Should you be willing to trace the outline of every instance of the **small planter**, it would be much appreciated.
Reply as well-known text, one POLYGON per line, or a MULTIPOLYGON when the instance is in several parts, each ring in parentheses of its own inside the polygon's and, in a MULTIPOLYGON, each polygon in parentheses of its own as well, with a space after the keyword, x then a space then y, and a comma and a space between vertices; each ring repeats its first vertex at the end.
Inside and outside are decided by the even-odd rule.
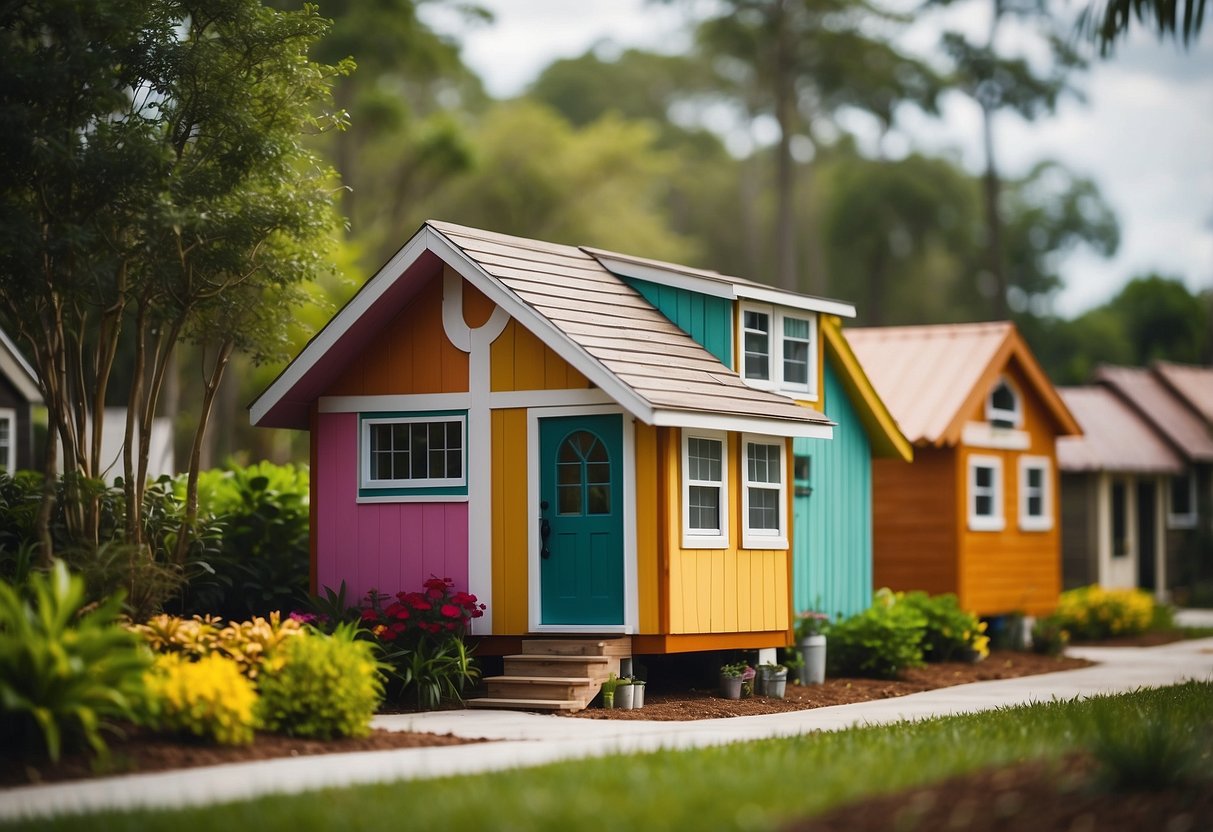
POLYGON ((602 707, 605 709, 614 709, 615 706, 614 691, 606 691, 604 690, 602 694, 602 707))
POLYGON ((615 692, 615 696, 618 709, 629 710, 634 709, 634 685, 630 682, 621 682, 615 692))
POLYGON ((781 699, 785 698, 788 670, 784 667, 767 666, 759 668, 757 680, 759 687, 760 694, 772 698, 781 699))
POLYGON ((826 654, 826 635, 809 635, 798 644, 803 660, 803 664, 800 670, 800 683, 806 685, 823 683, 825 676, 826 654))
POLYGON ((645 681, 638 680, 633 682, 632 686, 633 694, 633 707, 637 709, 644 707, 645 687, 645 681))
POLYGON ((742 680, 741 676, 722 676, 720 678, 720 693, 723 698, 736 700, 741 698, 741 694, 742 680))

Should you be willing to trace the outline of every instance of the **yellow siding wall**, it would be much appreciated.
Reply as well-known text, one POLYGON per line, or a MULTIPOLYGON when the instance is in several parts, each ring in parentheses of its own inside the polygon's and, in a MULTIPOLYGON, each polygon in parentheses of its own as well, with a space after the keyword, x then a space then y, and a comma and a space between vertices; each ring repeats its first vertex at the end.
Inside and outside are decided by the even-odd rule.
POLYGON ((393 319, 386 324, 356 359, 350 362, 344 374, 328 391, 328 395, 377 395, 466 392, 468 388, 468 356, 449 342, 442 328, 442 278, 436 274, 393 319))
POLYGON ((491 466, 492 488, 492 563, 493 627, 496 634, 524 634, 528 632, 529 576, 528 546, 530 526, 527 509, 527 413, 525 409, 499 409, 492 412, 492 455, 491 466))
POLYGON ((590 387, 586 378, 515 320, 511 320, 491 348, 491 390, 495 392, 533 390, 583 389, 590 387))
POLYGON ((722 633, 786 630, 790 622, 790 551, 741 550, 741 447, 737 434, 729 434, 730 481, 729 486, 730 547, 726 549, 685 550, 681 546, 681 437, 677 429, 661 429, 663 441, 659 443, 663 490, 661 502, 666 519, 663 543, 668 553, 668 574, 669 634, 722 633))
MULTIPOLYGON (((1044 406, 1016 365, 1012 363, 1005 372, 1020 394, 1024 417, 1022 429, 1030 435, 1030 447, 1026 452, 963 447, 958 452, 957 482, 960 547, 958 594, 962 605, 984 615, 1020 611, 1033 615, 1046 615, 1054 609, 1061 589, 1060 485, 1055 452, 1055 429, 1044 406), (976 532, 968 530, 968 459, 971 453, 1001 458, 1003 471, 1003 514, 1005 526, 1002 532, 976 532), (1048 531, 1021 531, 1019 527, 1019 458, 1025 455, 1046 457, 1050 460, 1052 529, 1048 531)), ((981 410, 968 416, 972 421, 984 420, 984 398, 981 410)))

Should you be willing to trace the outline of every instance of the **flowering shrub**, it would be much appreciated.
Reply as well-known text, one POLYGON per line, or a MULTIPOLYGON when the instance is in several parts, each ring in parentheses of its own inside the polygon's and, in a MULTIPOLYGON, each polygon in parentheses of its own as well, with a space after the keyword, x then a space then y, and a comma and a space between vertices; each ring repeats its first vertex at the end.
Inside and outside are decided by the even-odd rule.
POLYGON ((261 697, 258 709, 267 730, 295 736, 329 739, 336 737, 362 737, 369 734, 371 718, 383 698, 384 686, 381 671, 386 668, 376 660, 373 643, 355 640, 356 626, 345 624, 337 628, 333 635, 310 633, 302 638, 290 639, 279 653, 283 663, 281 668, 264 674, 259 683, 261 697))
POLYGON ((226 745, 243 745, 252 743, 256 721, 254 708, 257 698, 252 682, 243 675, 240 668, 233 659, 214 653, 192 662, 182 653, 160 654, 145 679, 149 695, 150 724, 159 730, 184 733, 226 745))
POLYGON ((386 607, 382 603, 392 597, 373 592, 369 593, 360 615, 364 623, 380 641, 392 642, 403 636, 414 634, 437 636, 448 634, 464 635, 471 620, 482 616, 487 605, 479 603, 475 595, 455 590, 452 579, 432 577, 423 583, 423 590, 418 592, 398 592, 386 607))
POLYGON ((920 613, 925 621, 922 645, 924 659, 929 662, 942 662, 963 659, 967 651, 973 650, 980 659, 989 655, 989 638, 984 634, 987 627, 975 614, 961 609, 955 595, 950 593, 935 596, 919 591, 896 594, 897 603, 907 605, 920 613))
POLYGON ((410 693, 415 697, 418 709, 435 707, 442 698, 460 698, 465 687, 480 677, 464 639, 470 621, 482 616, 486 607, 474 594, 455 590, 452 579, 431 577, 419 592, 402 592, 389 596, 372 591, 367 596, 362 607, 361 620, 384 649, 384 659, 392 666, 400 697, 410 693))
POLYGON ((1070 635, 1057 615, 1051 615, 1037 620, 1031 629, 1032 645, 1033 651, 1042 655, 1055 656, 1060 656, 1069 642, 1070 635))
POLYGON ((304 632, 304 623, 292 617, 283 620, 279 612, 272 612, 268 618, 256 617, 249 621, 223 623, 222 619, 211 616, 194 616, 188 619, 166 615, 155 616, 145 624, 132 625, 131 629, 140 634, 156 653, 179 654, 194 661, 216 653, 232 659, 247 678, 254 681, 267 663, 272 671, 282 665, 276 654, 285 641, 304 632))
POLYGON ((810 636, 822 634, 828 630, 829 624, 829 615, 810 609, 799 612, 795 624, 795 635, 797 642, 802 641, 810 636))
POLYGON ((1153 597, 1146 591, 1134 589, 1104 589, 1095 585, 1062 592, 1055 615, 1061 625, 1075 638, 1098 639, 1121 635, 1130 635, 1142 633, 1149 628, 1155 614, 1155 603, 1153 597))

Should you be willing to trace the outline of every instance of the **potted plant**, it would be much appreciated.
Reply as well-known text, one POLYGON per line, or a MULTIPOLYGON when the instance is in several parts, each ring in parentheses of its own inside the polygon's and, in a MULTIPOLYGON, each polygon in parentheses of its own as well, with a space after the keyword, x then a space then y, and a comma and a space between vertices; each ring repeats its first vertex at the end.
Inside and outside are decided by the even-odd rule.
POLYGON ((616 704, 619 709, 630 710, 634 708, 634 688, 632 677, 623 677, 618 680, 618 685, 615 692, 616 696, 616 704))
POLYGON ((612 672, 607 679, 602 682, 602 690, 603 708, 612 710, 615 706, 615 693, 616 689, 619 685, 619 680, 615 673, 612 672))
POLYGON ((744 671, 748 669, 747 665, 743 662, 726 664, 720 668, 720 690, 722 698, 731 699, 739 699, 741 695, 742 677, 744 671))
POLYGON ((633 707, 638 709, 643 707, 644 703, 645 689, 646 681, 635 677, 632 682, 633 696, 633 707))
POLYGON ((762 664, 758 669, 758 685, 760 694, 772 698, 781 699, 785 697, 788 669, 784 666, 772 663, 762 664))
POLYGON ((741 687, 741 698, 749 698, 753 696, 754 692, 754 681, 756 677, 756 671, 752 666, 746 665, 742 673, 741 678, 742 682, 741 687))
POLYGON ((803 659, 800 674, 800 684, 820 684, 824 681, 826 654, 826 637, 825 633, 828 628, 829 620, 827 614, 811 610, 806 610, 799 613, 796 624, 797 643, 803 659))

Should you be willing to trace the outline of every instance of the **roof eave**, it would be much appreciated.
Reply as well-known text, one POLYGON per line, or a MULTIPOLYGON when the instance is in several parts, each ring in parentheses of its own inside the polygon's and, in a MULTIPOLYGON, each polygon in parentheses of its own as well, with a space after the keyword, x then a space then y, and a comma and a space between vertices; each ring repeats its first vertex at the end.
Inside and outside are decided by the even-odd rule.
POLYGON ((874 454, 883 458, 899 458, 909 463, 913 458, 913 447, 878 394, 842 332, 838 318, 834 316, 825 316, 821 328, 826 346, 836 361, 841 383, 847 391, 864 427, 874 454))

